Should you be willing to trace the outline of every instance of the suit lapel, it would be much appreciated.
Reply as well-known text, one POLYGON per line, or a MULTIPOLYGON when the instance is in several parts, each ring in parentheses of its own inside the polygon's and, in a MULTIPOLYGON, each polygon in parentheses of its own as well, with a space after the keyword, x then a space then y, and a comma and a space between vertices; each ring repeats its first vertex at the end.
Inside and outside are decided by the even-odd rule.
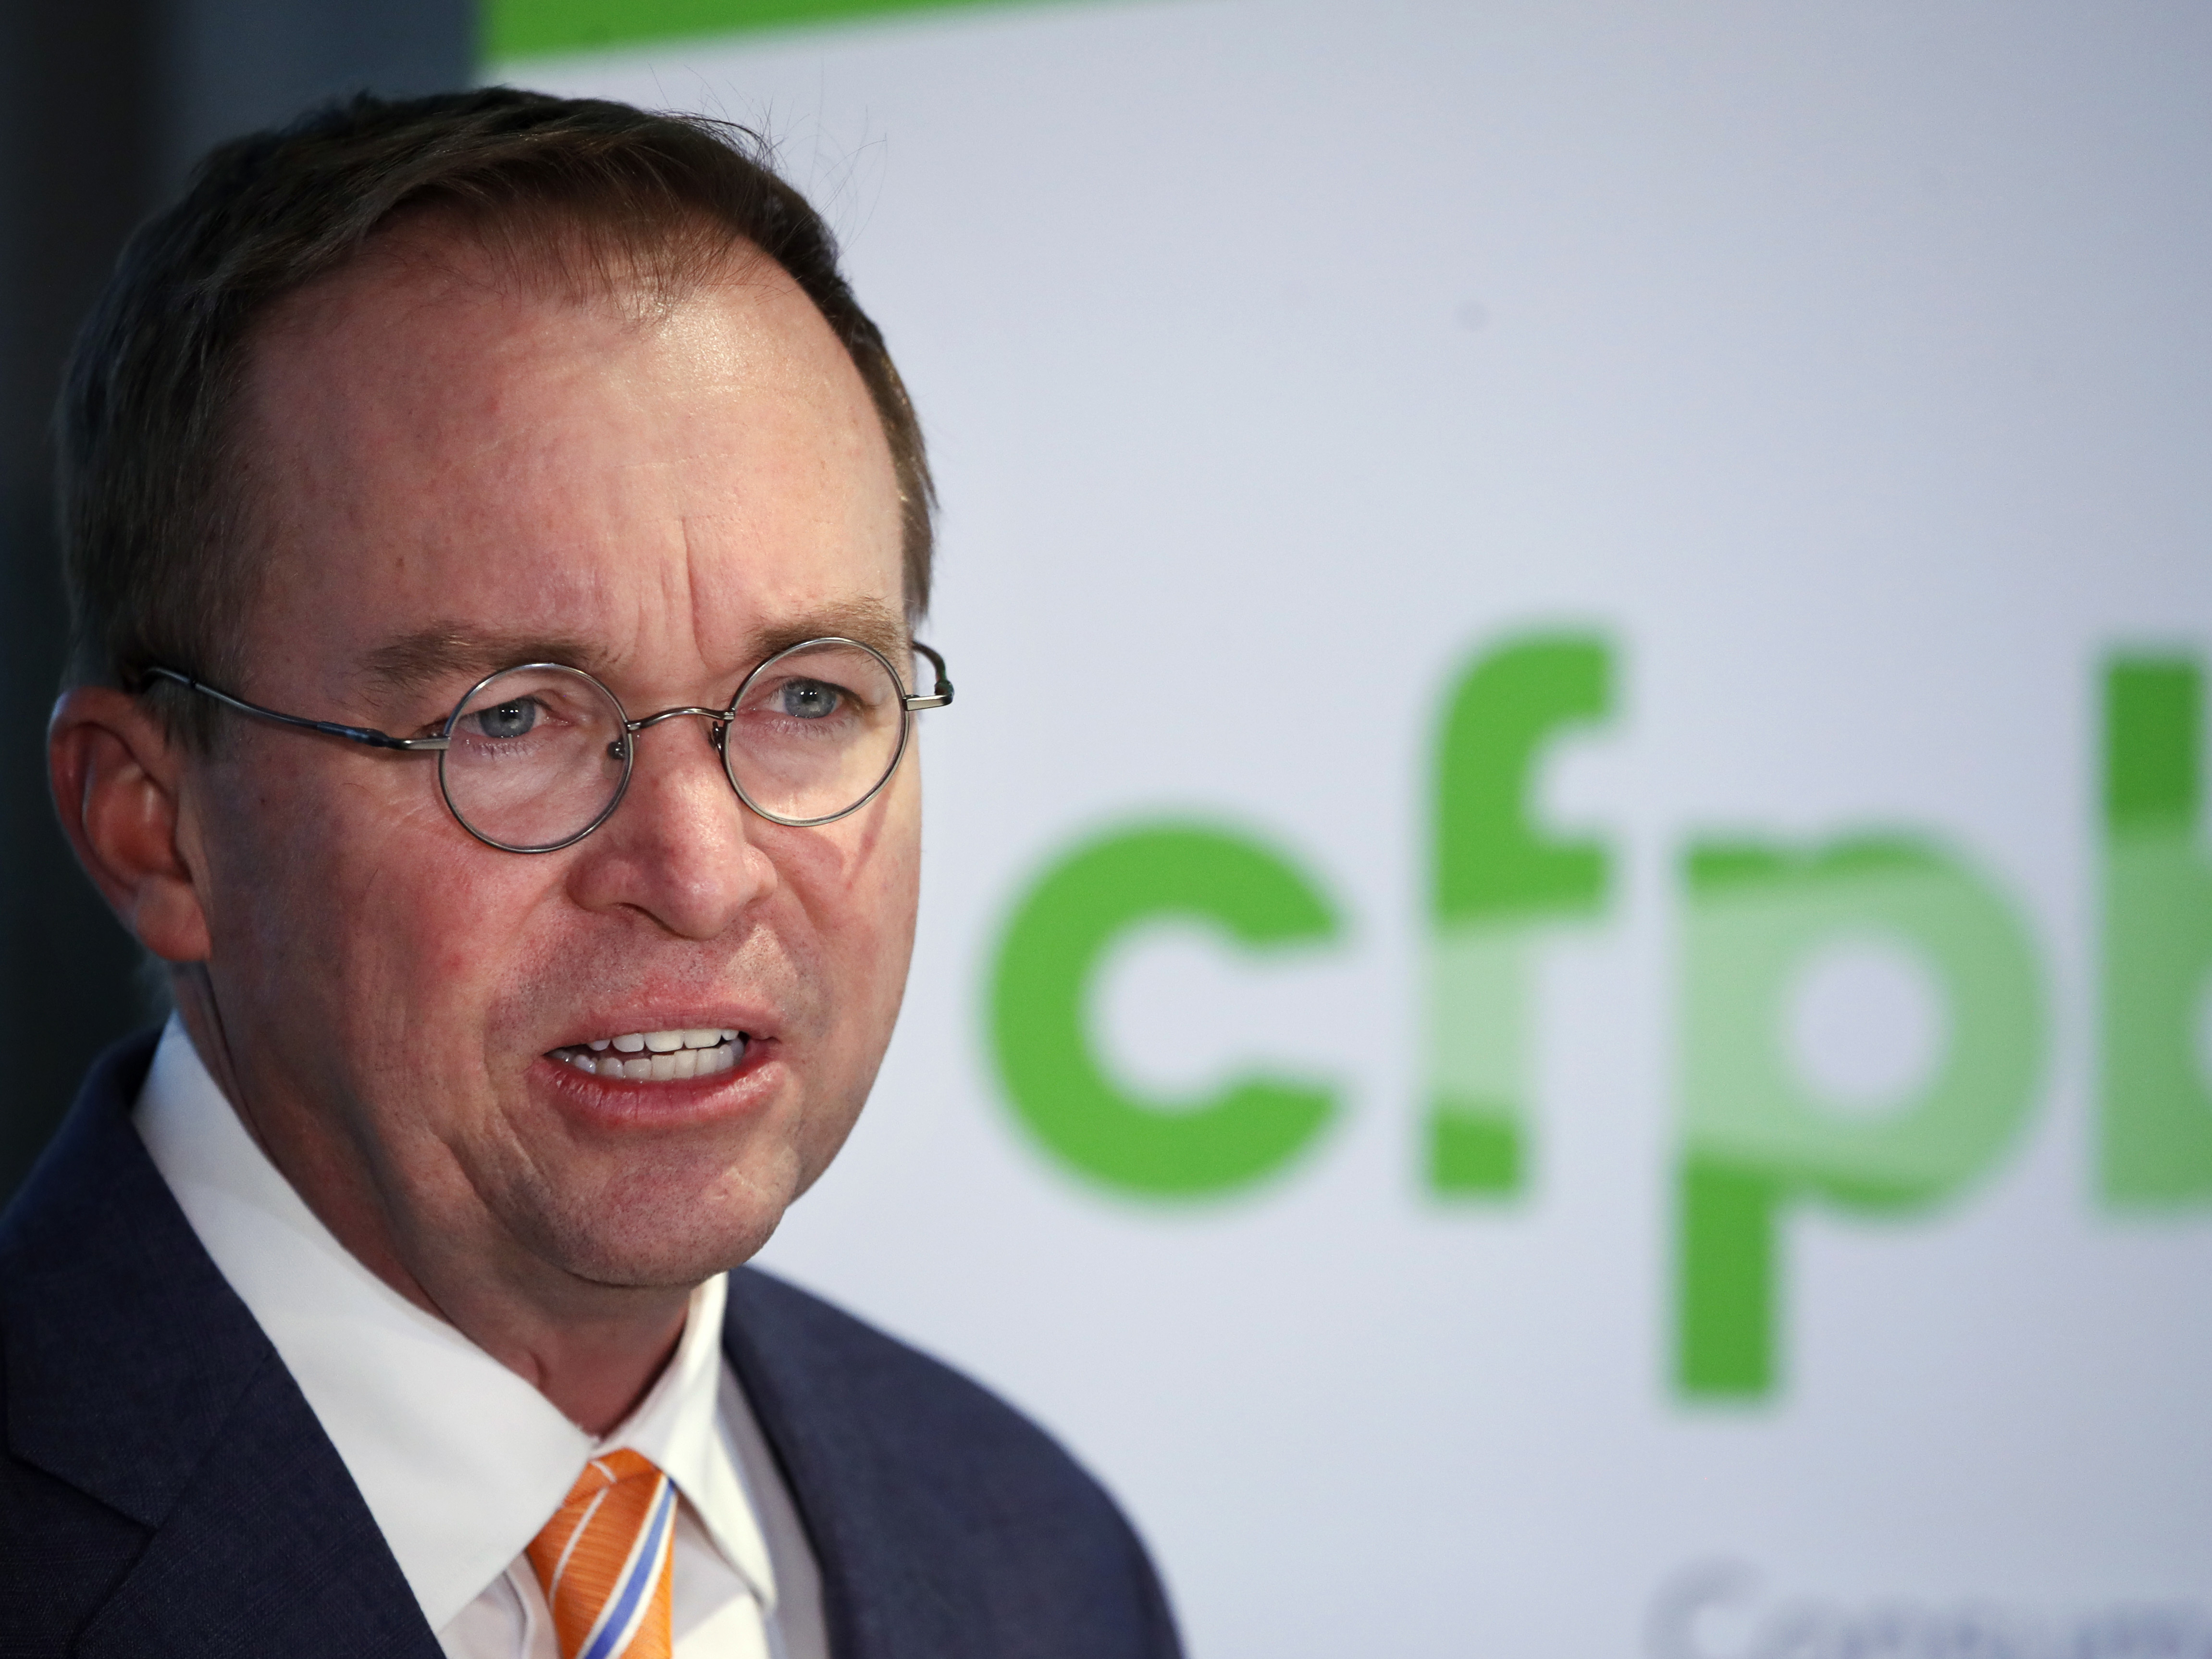
POLYGON ((742 1269, 732 1274, 724 1349, 784 1474, 820 1570, 828 1644, 833 1659, 944 1659, 946 1655, 975 1654, 975 1609, 985 1601, 960 1553, 931 1547, 945 1531, 945 1517, 930 1510, 931 1494, 915 1492, 872 1431, 872 1414, 842 1369, 777 1299, 762 1295, 757 1276, 742 1269))
POLYGON ((150 1530, 148 1546, 80 1639, 85 1655, 220 1650, 234 1654, 437 1655, 439 1649, 349 1475, 272 1346, 202 1248, 140 1142, 127 1115, 152 1057, 150 1033, 103 1056, 53 1145, 0 1226, 10 1451, 150 1530))
POLYGON ((131 1573, 81 1637, 77 1650, 87 1658, 204 1652, 284 1656, 440 1656, 439 1649, 380 1534, 290 1376, 272 1356, 239 1396, 235 1412, 131 1573))

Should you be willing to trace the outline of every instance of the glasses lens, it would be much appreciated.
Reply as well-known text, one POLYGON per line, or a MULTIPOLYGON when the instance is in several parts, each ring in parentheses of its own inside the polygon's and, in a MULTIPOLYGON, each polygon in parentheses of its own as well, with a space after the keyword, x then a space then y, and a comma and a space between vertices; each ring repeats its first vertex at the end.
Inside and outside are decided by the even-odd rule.
POLYGON ((732 782, 750 805, 763 816, 787 823, 808 824, 839 817, 865 801, 885 780, 899 758, 905 717, 899 684, 884 659, 863 647, 836 641, 816 641, 799 646, 767 660, 748 678, 732 711, 725 746, 726 763, 732 782))
POLYGON ((608 691, 580 671, 548 664, 508 670, 489 679, 469 696, 446 727, 449 745, 441 757, 441 778, 451 808, 473 833, 501 847, 544 851, 564 844, 593 827, 619 799, 625 775, 623 716, 608 691))

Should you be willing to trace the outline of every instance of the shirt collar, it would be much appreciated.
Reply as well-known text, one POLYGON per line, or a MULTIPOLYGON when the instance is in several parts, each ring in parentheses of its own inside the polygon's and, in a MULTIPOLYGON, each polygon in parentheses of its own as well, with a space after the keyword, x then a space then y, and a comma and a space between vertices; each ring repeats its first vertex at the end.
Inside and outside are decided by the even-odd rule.
POLYGON ((592 1443, 590 1455, 627 1447, 645 1456, 671 1477, 723 1556, 745 1580, 768 1613, 775 1612, 775 1589, 766 1541, 726 1442, 719 1409, 724 1363, 720 1346, 726 1297, 726 1275, 716 1275, 695 1291, 679 1346, 653 1387, 629 1417, 603 1439, 592 1443))
POLYGON ((775 1592, 766 1547, 717 1419, 725 1275, 695 1290, 677 1353, 631 1417, 602 1440, 588 1436, 520 1376, 370 1273, 325 1228, 253 1140, 200 1060, 179 1020, 165 1030, 134 1114, 140 1135, 204 1248, 270 1339, 340 1455, 434 1630, 441 1628, 514 1562, 558 1506, 592 1455, 627 1446, 668 1473, 716 1546, 770 1611, 775 1592))

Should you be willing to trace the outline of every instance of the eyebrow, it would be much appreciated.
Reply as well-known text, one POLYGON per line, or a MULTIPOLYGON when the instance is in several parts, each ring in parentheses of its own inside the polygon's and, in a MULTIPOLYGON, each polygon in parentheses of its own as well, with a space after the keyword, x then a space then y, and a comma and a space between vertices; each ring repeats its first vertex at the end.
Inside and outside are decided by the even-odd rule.
MULTIPOLYGON (((453 623, 434 625, 388 640, 368 652, 363 663, 369 676, 391 691, 410 693, 465 678, 472 680, 526 662, 558 662, 605 678, 611 661, 604 648, 582 637, 503 631, 453 623)), ((750 635, 743 664, 736 669, 732 685, 755 665, 793 646, 823 636, 845 637, 874 647, 896 663, 911 640, 902 613, 873 599, 860 599, 806 611, 760 628, 750 635)))
POLYGON ((873 599, 859 599, 809 611, 757 631, 750 642, 753 647, 747 667, 786 648, 818 637, 844 637, 873 647, 896 663, 901 652, 909 649, 912 637, 903 613, 873 599))
POLYGON ((524 662, 557 661, 594 672, 604 665, 604 653, 583 639, 485 630, 455 625, 441 625, 396 637, 370 650, 363 660, 369 676, 393 691, 413 691, 465 676, 472 679, 524 662))

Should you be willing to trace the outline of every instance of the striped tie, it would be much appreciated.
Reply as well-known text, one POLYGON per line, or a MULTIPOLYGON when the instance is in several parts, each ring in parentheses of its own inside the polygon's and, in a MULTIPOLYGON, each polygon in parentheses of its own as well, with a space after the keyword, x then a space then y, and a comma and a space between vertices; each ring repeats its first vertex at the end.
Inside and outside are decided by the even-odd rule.
POLYGON ((671 1480, 641 1455, 623 1449, 588 1463, 556 1513, 526 1552, 550 1607, 562 1659, 672 1659, 672 1566, 677 1492, 671 1480))

